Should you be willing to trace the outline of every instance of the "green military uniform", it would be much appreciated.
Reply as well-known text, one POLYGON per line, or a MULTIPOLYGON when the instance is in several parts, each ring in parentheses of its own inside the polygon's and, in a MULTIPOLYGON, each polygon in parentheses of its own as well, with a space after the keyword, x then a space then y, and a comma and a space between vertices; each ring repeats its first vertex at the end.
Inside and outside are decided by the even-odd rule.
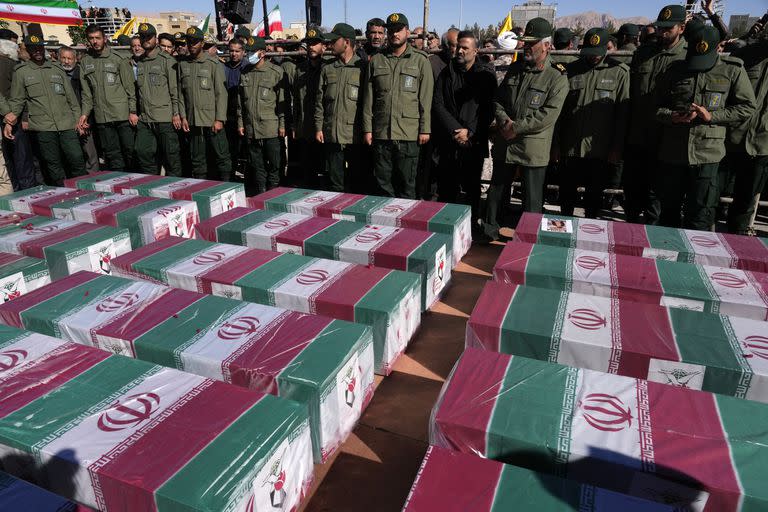
MULTIPOLYGON (((360 165, 360 158, 362 138, 361 125, 362 103, 361 86, 364 82, 366 64, 353 52, 349 61, 345 63, 341 57, 323 67, 320 76, 315 104, 314 121, 314 132, 323 132, 326 170, 329 177, 332 191, 350 191, 350 174, 362 172, 360 165)), ((342 37, 355 41, 355 32, 351 26, 344 24, 337 24, 329 35, 329 41, 342 37)))
MULTIPOLYGON (((238 126, 245 129, 245 135, 248 139, 250 163, 253 172, 249 172, 246 178, 246 188, 257 193, 277 187, 279 182, 280 146, 278 136, 280 131, 285 129, 284 72, 282 68, 262 59, 257 65, 251 66, 241 74, 239 92, 238 115, 238 126)), ((261 38, 249 38, 249 51, 260 51, 265 49, 265 41, 261 38)))
MULTIPOLYGON (((158 174, 158 148, 162 153, 162 163, 168 176, 182 176, 178 135, 172 123, 173 118, 179 115, 177 64, 174 58, 156 46, 151 52, 147 52, 137 61, 137 77, 140 119, 135 143, 137 162, 142 173, 158 174)), ((148 24, 140 24, 139 35, 144 39, 157 36, 155 28, 148 24)))
MULTIPOLYGON (((568 47, 575 37, 575 33, 568 28, 560 28, 555 30, 552 36, 555 51, 571 51, 568 47)), ((558 54, 550 55, 552 62, 566 65, 579 59, 578 56, 574 54, 564 55, 558 54)))
MULTIPOLYGON (((192 174, 193 178, 204 179, 208 177, 207 155, 210 154, 215 162, 218 180, 229 181, 231 173, 231 163, 227 139, 223 126, 226 121, 228 97, 226 87, 223 64, 202 50, 196 58, 190 57, 179 62, 178 66, 179 84, 179 109, 182 119, 188 123, 192 174), (214 126, 217 121, 221 123, 221 127, 215 130, 214 126)), ((187 30, 187 37, 191 42, 203 41, 203 32, 199 28, 191 27, 187 30)))
POLYGON ((130 36, 126 35, 119 35, 116 41, 116 46, 127 47, 126 49, 120 48, 112 51, 121 58, 128 59, 132 56, 132 52, 130 48, 132 43, 130 36))
POLYGON ((755 97, 747 75, 740 60, 720 57, 717 52, 719 33, 712 27, 704 27, 692 36, 685 61, 675 62, 658 81, 656 119, 662 123, 658 157, 662 168, 661 193, 661 220, 663 225, 676 227, 680 225, 680 211, 684 204, 684 227, 709 231, 715 222, 715 211, 719 197, 717 182, 718 165, 725 155, 726 127, 738 125, 749 119, 755 110, 755 97), (712 114, 708 123, 699 116, 686 123, 673 123, 677 115, 689 114, 693 104, 700 105, 712 114))
POLYGON ((768 40, 763 39, 751 45, 733 52, 731 56, 742 60, 756 98, 756 111, 748 121, 730 130, 727 147, 728 151, 727 157, 731 166, 737 172, 734 186, 733 201, 728 211, 728 225, 729 231, 740 234, 746 234, 750 232, 759 197, 768 182, 768 40))
POLYGON ((560 200, 563 215, 572 216, 576 198, 576 187, 581 183, 586 185, 585 204, 586 218, 596 218, 599 213, 603 191, 606 186, 613 163, 617 161, 623 150, 629 103, 629 67, 606 55, 607 30, 601 29, 591 29, 585 35, 580 60, 568 66, 569 91, 557 127, 557 137, 559 153, 565 164, 560 183, 560 200), (596 65, 588 60, 593 57, 602 59, 596 65))
POLYGON ((90 52, 81 59, 80 65, 81 69, 80 78, 82 92, 81 103, 81 116, 90 116, 92 112, 96 125, 95 129, 108 169, 115 171, 133 169, 133 158, 135 131, 128 121, 128 114, 137 112, 134 74, 130 61, 119 56, 107 46, 101 53, 90 52))
MULTIPOLYGON (((11 88, 8 109, 18 118, 25 109, 29 118, 29 129, 34 135, 33 139, 46 184, 62 186, 64 179, 85 174, 85 163, 78 136, 75 129, 80 113, 80 106, 70 81, 64 70, 47 60, 41 66, 30 60, 15 67, 11 88)), ((30 50, 43 45, 42 40, 37 36, 33 35, 25 37, 25 44, 30 50)))
MULTIPOLYGON (((688 47, 687 43, 682 37, 672 48, 664 48, 654 45, 642 45, 635 51, 630 66, 630 116, 624 162, 624 177, 625 209, 628 222, 639 222, 642 212, 646 224, 658 224, 660 212, 660 204, 656 191, 659 179, 656 159, 658 139, 658 133, 653 115, 655 111, 655 90, 657 78, 674 62, 684 60, 688 47)), ((660 11, 656 24, 662 28, 685 22, 686 14, 684 6, 670 5, 660 11)))
MULTIPOLYGON (((374 173, 381 193, 388 196, 415 198, 416 193, 415 186, 419 153, 418 134, 429 134, 431 130, 431 106, 434 87, 434 80, 430 63, 424 53, 416 50, 406 43, 404 51, 399 57, 394 55, 391 48, 373 56, 368 64, 362 124, 363 133, 373 133, 374 173)), ((407 18, 398 12, 387 17, 387 30, 399 30, 408 24, 407 18)))

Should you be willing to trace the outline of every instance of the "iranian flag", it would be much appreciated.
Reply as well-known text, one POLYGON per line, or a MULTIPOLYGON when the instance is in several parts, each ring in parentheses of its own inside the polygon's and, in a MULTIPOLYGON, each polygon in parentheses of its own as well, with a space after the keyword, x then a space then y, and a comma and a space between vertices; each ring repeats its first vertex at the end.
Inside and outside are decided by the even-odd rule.
POLYGON ((15 511, 58 512, 93 512, 93 509, 79 505, 75 502, 69 500, 3 472, 0 472, 0 510, 15 511))
POLYGON ((73 188, 42 186, 38 186, 32 188, 6 195, 0 197, 0 209, 12 211, 19 213, 44 216, 53 216, 51 208, 54 205, 62 201, 74 200, 85 197, 96 197, 91 191, 79 190, 73 188))
POLYGON ((30 214, 19 213, 12 211, 0 209, 0 227, 4 227, 10 225, 19 224, 23 220, 27 218, 34 216, 30 214))
POLYGON ((728 268, 707 266, 593 251, 519 242, 509 242, 495 264, 493 272, 496 281, 597 295, 633 301, 762 320, 768 320, 768 274, 728 268))
POLYGON ((0 251, 46 259, 52 280, 83 270, 87 270, 108 275, 111 271, 111 261, 114 257, 131 251, 131 244, 128 230, 73 221, 34 216, 17 224, 0 227, 0 251))
POLYGON ((309 216, 299 214, 237 208, 226 213, 198 224, 196 228, 197 238, 273 251, 291 253, 364 265, 370 265, 421 274, 422 311, 428 309, 439 299, 451 277, 451 242, 448 236, 429 232, 309 216))
POLYGON ((198 204, 193 201, 151 198, 142 196, 102 193, 97 194, 101 197, 63 201, 52 207, 52 216, 59 218, 129 229, 132 247, 139 247, 171 236, 186 238, 194 236, 194 227, 199 221, 198 204))
POLYGON ((35 23, 57 25, 66 25, 73 26, 82 24, 82 19, 77 2, 69 0, 17 0, 0 4, 0 19, 25 23, 35 23))
POLYGON ((0 326, 0 395, 4 397, 0 415, 0 445, 5 471, 44 483, 48 490, 98 510, 117 511, 237 510, 242 511, 291 510, 298 507, 311 485, 313 468, 306 406, 300 404, 209 379, 17 329, 0 326))
POLYGON ((455 204, 334 192, 279 187, 248 199, 248 204, 253 208, 355 221, 364 223, 407 228, 449 235, 452 239, 453 266, 457 265, 461 258, 468 252, 471 245, 471 212, 468 206, 455 204))
POLYGON ((205 219, 215 216, 239 206, 246 206, 246 200, 243 184, 210 180, 170 177, 132 173, 103 171, 65 180, 65 186, 87 190, 126 194, 177 200, 195 201, 198 206, 200 218, 205 219))
POLYGON ((518 241, 645 257, 713 266, 735 268, 768 273, 768 239, 762 238, 636 224, 542 214, 524 213, 516 227, 514 240, 518 241))
POLYGON ((4 303, 17 298, 27 293, 43 286, 51 282, 49 271, 45 260, 0 251, 0 303, 4 303))
POLYGON ((430 446, 427 451, 402 512, 500 512, 532 510, 539 512, 561 512, 565 511, 584 512, 673 512, 673 507, 610 491, 597 487, 482 458, 478 456, 430 446))
POLYGON ((420 324, 420 278, 415 274, 399 271, 224 244, 176 238, 167 238, 123 255, 113 261, 114 275, 142 279, 182 289, 275 306, 304 313, 325 315, 336 319, 350 321, 370 326, 373 332, 374 366, 376 372, 386 375, 391 372, 395 360, 403 352, 420 324))
POLYGON ((588 370, 582 370, 551 363, 474 349, 466 349, 445 385, 432 413, 430 440, 432 445, 474 454, 601 487, 614 491, 697 511, 725 512, 741 510, 762 510, 768 507, 768 488, 764 484, 764 469, 768 463, 768 407, 761 403, 588 370))
POLYGON ((316 462, 325 462, 351 431, 373 394, 373 348, 370 329, 356 324, 172 288, 151 283, 81 272, 0 306, 0 316, 3 323, 158 364, 254 390, 288 398, 309 406, 311 431, 316 462))
POLYGON ((765 322, 574 293, 490 282, 486 285, 467 324, 466 347, 474 347, 578 367, 753 400, 768 402, 768 326, 765 322))
MULTIPOLYGON (((269 24, 269 33, 278 32, 282 32, 283 28, 279 6, 280 5, 275 5, 275 7, 268 13, 267 20, 269 24)), ((265 32, 264 23, 265 22, 261 21, 254 32, 256 33, 258 37, 265 37, 265 32)))

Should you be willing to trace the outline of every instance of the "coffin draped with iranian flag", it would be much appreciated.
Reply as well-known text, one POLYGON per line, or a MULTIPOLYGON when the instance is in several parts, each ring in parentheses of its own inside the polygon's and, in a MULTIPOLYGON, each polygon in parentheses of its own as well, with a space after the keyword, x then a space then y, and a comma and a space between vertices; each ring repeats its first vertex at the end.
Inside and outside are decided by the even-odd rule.
POLYGON ((493 268, 494 281, 584 293, 633 301, 762 320, 768 319, 768 274, 721 267, 714 267, 578 249, 510 241, 506 245, 493 268))
POLYGON ((34 216, 31 214, 27 214, 6 210, 0 209, 0 227, 4 227, 9 225, 18 224, 24 219, 34 216))
POLYGON ((127 194, 168 199, 196 201, 198 207, 200 218, 205 219, 212 217, 236 207, 246 205, 244 187, 242 183, 225 182, 187 178, 170 177, 155 175, 107 171, 103 171, 65 180, 65 186, 86 190, 127 194))
POLYGON ((49 270, 45 260, 0 251, 0 303, 7 302, 47 284, 51 282, 49 270))
POLYGON ((43 489, 23 480, 14 477, 6 473, 0 472, 0 510, 7 511, 62 512, 92 512, 92 509, 81 505, 43 489))
POLYGON ((625 377, 476 349, 467 348, 451 373, 432 412, 430 440, 433 445, 482 456, 602 487, 614 491, 677 506, 688 505, 688 510, 713 512, 765 510, 768 505, 768 487, 764 483, 764 469, 768 464, 768 408, 765 404, 625 377))
POLYGON ((386 375, 390 373, 395 360, 405 349, 420 323, 420 277, 411 273, 244 247, 171 237, 133 251, 113 260, 114 275, 147 280, 178 288, 242 300, 369 325, 373 334, 375 372, 386 375))
POLYGON ((372 224, 407 228, 444 234, 451 236, 452 242, 451 248, 454 267, 468 251, 471 245, 471 218, 469 206, 455 204, 334 192, 287 188, 280 187, 249 198, 248 203, 251 207, 281 212, 297 213, 372 224))
POLYGON ((105 512, 247 510, 259 511, 290 510, 298 506, 311 484, 313 467, 306 407, 294 402, 156 365, 110 354, 104 351, 4 326, 0 330, 0 395, 3 399, 0 411, 0 451, 6 471, 42 482, 48 490, 105 512))
POLYGON ((466 346, 511 354, 695 389, 699 389, 768 403, 768 324, 762 321, 711 314, 595 296, 530 287, 489 282, 484 289, 467 324, 466 346))
POLYGON ((515 230, 514 240, 519 241, 638 256, 712 266, 735 268, 760 272, 768 272, 768 239, 754 237, 618 222, 551 215, 524 213, 515 230))
POLYGON ((17 224, 11 224, 0 227, 0 251, 45 259, 52 279, 57 279, 82 270, 86 270, 107 274, 111 273, 111 261, 114 257, 131 251, 130 235, 127 229, 39 216, 32 216, 17 224))
POLYGON ((413 272, 421 275, 422 310, 426 310, 438 300, 451 277, 451 239, 446 235, 390 226, 368 225, 362 223, 303 215, 245 208, 237 208, 202 222, 196 226, 197 238, 273 251, 294 253, 314 257, 413 272))
POLYGON ((71 201, 79 199, 86 200, 89 198, 96 198, 100 196, 92 191, 63 187, 57 187, 41 185, 6 195, 0 197, 0 209, 12 211, 26 214, 53 217, 52 207, 57 204, 64 201, 71 201))
POLYGON ((309 409, 315 460, 324 462, 350 432, 373 393, 373 349, 370 329, 361 325, 167 287, 151 283, 80 272, 0 306, 0 321, 6 324, 208 377, 304 403, 309 409))
POLYGON ((674 512, 672 507, 546 474, 443 448, 430 446, 427 451, 402 512, 506 512, 515 510, 545 512, 575 511, 584 512, 674 512))

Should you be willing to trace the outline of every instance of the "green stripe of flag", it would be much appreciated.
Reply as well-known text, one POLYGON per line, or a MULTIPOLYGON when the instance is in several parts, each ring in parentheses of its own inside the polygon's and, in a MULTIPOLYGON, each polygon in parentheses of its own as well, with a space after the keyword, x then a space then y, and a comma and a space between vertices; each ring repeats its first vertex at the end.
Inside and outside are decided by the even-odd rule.
POLYGON ((243 216, 228 222, 222 225, 217 228, 217 238, 219 242, 245 246, 245 236, 244 232, 255 225, 265 222, 278 215, 278 212, 263 210, 255 210, 243 216))
POLYGON ((265 202, 269 210, 280 212, 289 212, 289 204, 302 199, 306 196, 309 191, 305 189, 290 189, 288 192, 274 198, 270 199, 265 202))
POLYGON ((504 512, 514 510, 535 510, 539 512, 561 512, 565 510, 577 510, 584 512, 593 509, 580 509, 582 489, 584 485, 577 482, 542 473, 533 472, 513 465, 505 464, 502 468, 491 511, 496 512, 504 512), (526 492, 525 489, 532 490, 545 489, 545 492, 526 492))
POLYGON ((259 267, 236 281, 235 285, 241 286, 243 300, 270 305, 275 305, 273 290, 289 277, 294 275, 302 268, 314 261, 312 258, 289 254, 282 254, 259 267))
POLYGON ((137 272, 156 280, 166 283, 168 282, 166 271, 169 268, 177 264, 180 260, 184 260, 211 249, 211 243, 206 241, 191 239, 169 247, 159 252, 150 255, 132 264, 133 269, 137 272))
POLYGON ((154 211, 176 202, 175 200, 161 199, 138 205, 119 212, 115 215, 118 226, 126 228, 130 231, 132 247, 140 247, 155 240, 144 240, 142 227, 139 220, 140 216, 148 212, 154 211))
POLYGON ((558 301, 552 300, 553 296, 552 290, 532 287, 517 287, 512 301, 501 325, 502 332, 499 352, 546 361, 549 360, 549 354, 553 336, 559 339, 559 332, 553 332, 559 324, 558 318, 561 313, 558 301), (518 333, 521 325, 527 326, 525 334, 518 333))
POLYGON ((336 223, 306 239, 304 245, 304 253, 309 256, 328 259, 337 260, 336 247, 348 238, 359 231, 363 227, 361 224, 352 222, 336 222, 336 223))
MULTIPOLYGON (((687 253, 688 251, 686 242, 682 230, 672 229, 664 227, 647 225, 645 228, 646 234, 651 248, 668 250, 680 253, 687 253)), ((688 257, 684 255, 678 255, 678 261, 689 261, 688 257)))
POLYGON ((430 219, 428 223, 428 231, 442 234, 452 235, 459 225, 461 220, 469 214, 469 209, 467 206, 450 203, 446 203, 441 210, 430 219))
POLYGON ((365 196, 363 199, 352 205, 344 209, 343 213, 347 215, 353 215, 358 222, 370 222, 370 214, 375 210, 379 208, 385 203, 391 199, 389 198, 374 196, 365 196))

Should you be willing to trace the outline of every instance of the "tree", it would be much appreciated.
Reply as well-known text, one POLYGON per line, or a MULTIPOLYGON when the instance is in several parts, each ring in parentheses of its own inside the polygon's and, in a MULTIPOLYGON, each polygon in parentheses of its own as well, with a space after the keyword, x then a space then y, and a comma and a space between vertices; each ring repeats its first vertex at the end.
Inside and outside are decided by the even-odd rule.
POLYGON ((85 27, 82 25, 78 25, 74 26, 70 26, 66 29, 72 41, 72 45, 84 45, 88 42, 85 33, 85 27))

